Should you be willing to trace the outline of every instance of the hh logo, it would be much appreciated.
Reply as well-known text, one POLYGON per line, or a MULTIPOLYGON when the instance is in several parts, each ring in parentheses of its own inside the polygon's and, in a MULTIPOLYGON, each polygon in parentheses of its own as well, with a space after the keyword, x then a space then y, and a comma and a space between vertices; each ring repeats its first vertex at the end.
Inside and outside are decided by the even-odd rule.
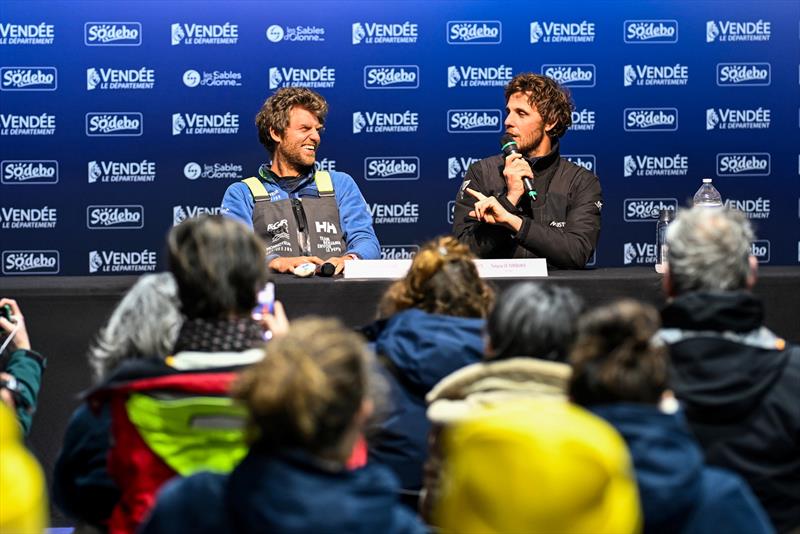
POLYGON ((337 234, 338 232, 336 226, 332 223, 328 221, 315 221, 316 233, 322 233, 337 234))

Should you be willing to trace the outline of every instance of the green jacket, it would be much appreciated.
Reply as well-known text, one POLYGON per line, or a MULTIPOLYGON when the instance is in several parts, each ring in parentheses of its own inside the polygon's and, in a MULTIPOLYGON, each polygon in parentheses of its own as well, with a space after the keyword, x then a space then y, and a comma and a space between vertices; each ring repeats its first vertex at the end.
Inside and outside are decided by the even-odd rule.
POLYGON ((19 383, 19 393, 26 404, 16 406, 17 417, 26 436, 29 432, 35 411, 43 372, 46 366, 46 359, 34 351, 19 349, 12 353, 3 372, 13 375, 19 383))

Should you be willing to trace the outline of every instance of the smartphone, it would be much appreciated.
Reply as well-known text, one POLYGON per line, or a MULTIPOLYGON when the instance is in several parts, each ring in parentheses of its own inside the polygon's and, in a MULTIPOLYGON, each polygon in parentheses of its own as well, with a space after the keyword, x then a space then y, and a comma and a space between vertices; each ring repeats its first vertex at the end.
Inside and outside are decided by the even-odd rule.
POLYGON ((262 290, 258 292, 257 299, 257 306, 253 309, 252 314, 253 319, 260 321, 265 315, 274 313, 275 290, 273 282, 267 282, 262 290))

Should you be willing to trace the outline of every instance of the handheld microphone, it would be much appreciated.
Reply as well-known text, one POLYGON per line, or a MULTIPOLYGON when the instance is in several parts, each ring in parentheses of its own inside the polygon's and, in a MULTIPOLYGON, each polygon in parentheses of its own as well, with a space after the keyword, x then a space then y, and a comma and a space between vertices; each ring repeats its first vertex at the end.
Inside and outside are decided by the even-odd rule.
POLYGON ((320 266, 318 273, 319 276, 328 277, 332 277, 335 271, 335 267, 332 263, 326 262, 320 266))
MULTIPOLYGON (((518 145, 511 135, 505 134, 501 139, 501 150, 504 156, 507 157, 512 154, 519 153, 518 145)), ((535 201, 537 197, 537 191, 535 190, 532 177, 525 176, 522 178, 524 187, 528 195, 535 201)))

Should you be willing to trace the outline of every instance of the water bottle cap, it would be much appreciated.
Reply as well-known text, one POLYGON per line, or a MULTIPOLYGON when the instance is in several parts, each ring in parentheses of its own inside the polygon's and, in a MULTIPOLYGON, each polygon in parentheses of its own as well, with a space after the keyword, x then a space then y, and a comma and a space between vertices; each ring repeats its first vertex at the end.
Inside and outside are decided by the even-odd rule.
POLYGON ((702 179, 703 183, 711 183, 712 181, 712 179, 710 178, 704 178, 702 179))

